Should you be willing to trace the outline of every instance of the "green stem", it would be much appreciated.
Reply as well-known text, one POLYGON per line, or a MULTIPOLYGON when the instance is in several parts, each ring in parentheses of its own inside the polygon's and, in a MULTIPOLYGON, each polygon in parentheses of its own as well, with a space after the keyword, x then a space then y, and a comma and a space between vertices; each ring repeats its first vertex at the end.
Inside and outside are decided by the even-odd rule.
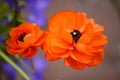
POLYGON ((32 66, 32 70, 34 73, 34 68, 33 59, 31 57, 30 60, 32 66))
POLYGON ((20 56, 16 55, 15 58, 19 60, 22 65, 27 71, 32 72, 34 71, 28 67, 20 56))
POLYGON ((30 80, 30 78, 26 75, 28 74, 24 73, 24 71, 19 68, 11 59, 0 50, 0 56, 10 64, 21 74, 21 76, 25 78, 25 80, 30 80))

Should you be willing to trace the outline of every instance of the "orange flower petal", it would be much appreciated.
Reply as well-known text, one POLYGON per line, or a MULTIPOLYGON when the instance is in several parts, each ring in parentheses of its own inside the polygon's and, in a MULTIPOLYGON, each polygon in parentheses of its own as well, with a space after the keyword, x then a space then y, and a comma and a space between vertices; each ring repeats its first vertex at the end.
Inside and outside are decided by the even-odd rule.
POLYGON ((14 48, 15 48, 15 45, 11 39, 7 39, 9 40, 6 40, 6 45, 7 43, 9 47, 14 48))
POLYGON ((33 47, 31 47, 29 48, 22 53, 22 57, 26 58, 30 58, 34 56, 36 54, 37 50, 37 48, 33 47))
POLYGON ((48 25, 49 23, 49 30, 52 32, 56 32, 54 33, 61 31, 62 30, 66 30, 66 29, 71 32, 74 30, 72 29, 78 29, 77 25, 76 27, 75 24, 76 26, 76 21, 78 14, 74 11, 62 11, 60 12, 54 16, 50 18, 48 25))
POLYGON ((57 57, 54 56, 48 53, 51 53, 50 49, 49 51, 49 47, 45 42, 43 46, 46 46, 41 48, 43 49, 45 53, 45 58, 46 56, 47 60, 52 61, 60 59, 61 58, 57 56, 57 57))
POLYGON ((73 49, 71 45, 68 44, 60 39, 56 37, 55 38, 52 34, 48 36, 47 35, 46 43, 46 47, 48 47, 49 54, 53 55, 54 56, 62 56, 60 57, 64 56, 64 57, 68 55, 66 51, 68 50, 66 49, 73 49))
POLYGON ((73 59, 75 59, 75 60, 85 64, 89 64, 92 60, 92 57, 94 56, 90 56, 83 53, 76 51, 78 50, 74 50, 73 49, 72 54, 70 54, 73 59))
POLYGON ((81 43, 77 44, 76 43, 75 47, 78 51, 84 53, 84 54, 92 56, 94 54, 92 53, 100 52, 104 50, 104 47, 103 46, 93 47, 91 45, 79 44, 81 43))
POLYGON ((66 66, 70 66, 68 61, 65 57, 64 62, 65 67, 66 66))
POLYGON ((21 48, 25 48, 25 49, 31 46, 27 43, 21 42, 17 40, 17 42, 15 43, 17 43, 16 47, 21 48))
POLYGON ((82 34, 90 35, 93 34, 94 30, 94 28, 92 24, 90 23, 89 22, 86 26, 86 27, 83 32, 82 34))
POLYGON ((86 45, 81 43, 82 44, 79 43, 75 45, 76 50, 78 50, 78 51, 87 55, 92 55, 87 48, 87 46, 86 45))
POLYGON ((94 47, 103 45, 107 43, 107 39, 106 36, 105 36, 101 34, 95 34, 94 38, 93 38, 89 44, 90 45, 94 47))
POLYGON ((85 44, 89 43, 92 39, 93 37, 94 29, 92 25, 92 24, 89 23, 84 30, 82 34, 82 35, 78 41, 78 44, 80 42, 85 44))
POLYGON ((104 31, 104 27, 97 24, 96 24, 94 28, 95 32, 103 32, 104 31))
POLYGON ((31 33, 32 31, 31 25, 33 24, 26 22, 22 23, 24 24, 19 25, 19 26, 12 29, 11 29, 10 33, 10 37, 13 39, 18 38, 18 37, 22 32, 23 34, 23 31, 27 33, 31 33), (18 34, 15 34, 16 33, 18 34))
POLYGON ((73 40, 72 40, 72 35, 66 31, 61 31, 62 32, 61 35, 59 35, 60 38, 67 42, 66 43, 72 44, 73 40), (62 36, 61 36, 62 35, 62 36))
POLYGON ((84 65, 79 62, 78 62, 75 60, 69 57, 64 59, 67 61, 67 65, 68 64, 73 68, 79 70, 83 69, 84 67, 84 65))
POLYGON ((42 34, 40 38, 39 36, 39 38, 34 44, 35 47, 40 46, 44 43, 45 39, 44 34, 43 35, 42 34))
POLYGON ((24 37, 24 43, 28 43, 28 45, 32 45, 34 42, 35 44, 36 38, 35 34, 30 33, 28 34, 24 37))
POLYGON ((98 53, 104 51, 104 47, 103 46, 99 46, 95 47, 88 46, 86 47, 87 51, 88 51, 93 54, 96 53, 98 53))
POLYGON ((80 43, 87 44, 92 40, 93 36, 92 34, 91 36, 84 34, 82 34, 82 35, 78 41, 77 43, 80 43))
POLYGON ((82 12, 78 12, 77 15, 76 19, 77 17, 76 21, 76 25, 75 26, 79 27, 76 29, 80 30, 80 28, 81 28, 85 25, 86 21, 86 13, 82 12))
POLYGON ((47 52, 44 53, 46 53, 45 57, 48 59, 46 60, 53 61, 60 59, 60 57, 56 57, 51 55, 47 52))
POLYGON ((7 47, 7 51, 11 54, 16 54, 14 55, 19 54, 25 50, 26 49, 14 49, 16 48, 7 47))
POLYGON ((97 53, 96 54, 93 58, 92 62, 89 64, 86 65, 91 67, 92 66, 96 66, 102 63, 104 56, 104 50, 103 52, 97 53))

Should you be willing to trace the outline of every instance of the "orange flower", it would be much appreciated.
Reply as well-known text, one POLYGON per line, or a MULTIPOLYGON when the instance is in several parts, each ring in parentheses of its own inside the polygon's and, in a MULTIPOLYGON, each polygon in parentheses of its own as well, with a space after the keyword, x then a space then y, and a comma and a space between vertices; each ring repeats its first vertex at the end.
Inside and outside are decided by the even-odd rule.
POLYGON ((62 11, 56 14, 50 18, 49 23, 49 28, 45 35, 47 35, 43 46, 43 50, 45 51, 46 58, 51 61, 57 60, 63 58, 64 58, 64 64, 70 66, 75 69, 82 69, 86 66, 94 66, 99 65, 102 61, 104 57, 104 44, 108 43, 106 38, 102 33, 104 30, 103 26, 96 24, 92 18, 87 18, 85 13, 82 12, 70 11, 65 10, 67 11, 62 11))
POLYGON ((20 54, 25 58, 30 58, 35 55, 37 51, 37 47, 41 46, 41 45, 43 41, 43 35, 44 33, 40 31, 40 27, 35 24, 27 23, 29 22, 24 22, 24 23, 20 25, 17 27, 13 28, 10 32, 10 40, 9 38, 6 42, 7 46, 7 50, 10 54, 17 55, 15 54, 20 54))

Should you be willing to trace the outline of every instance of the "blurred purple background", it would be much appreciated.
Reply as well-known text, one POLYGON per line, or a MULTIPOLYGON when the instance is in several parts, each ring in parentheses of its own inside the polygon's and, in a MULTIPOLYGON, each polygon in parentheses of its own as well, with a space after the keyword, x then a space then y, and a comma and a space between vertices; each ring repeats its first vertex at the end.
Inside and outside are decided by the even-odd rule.
POLYGON ((30 22, 35 23, 40 26, 44 26, 46 23, 46 17, 45 12, 47 8, 48 8, 50 4, 50 0, 25 0, 26 4, 25 8, 22 9, 22 14, 23 14, 26 21, 30 22))

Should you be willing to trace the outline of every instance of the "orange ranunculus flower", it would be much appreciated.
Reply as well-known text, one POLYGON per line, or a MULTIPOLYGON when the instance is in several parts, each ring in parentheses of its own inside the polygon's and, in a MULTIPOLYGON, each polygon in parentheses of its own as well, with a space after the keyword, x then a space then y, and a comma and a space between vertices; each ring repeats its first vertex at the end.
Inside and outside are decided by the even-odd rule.
POLYGON ((10 40, 9 38, 6 42, 7 46, 7 49, 8 53, 13 54, 13 55, 20 54, 25 58, 30 58, 36 54, 37 50, 38 47, 42 45, 43 41, 43 38, 44 32, 40 31, 40 27, 35 24, 27 23, 29 22, 24 22, 24 23, 20 25, 17 27, 13 28, 10 32, 10 40))
POLYGON ((104 28, 103 27, 103 26, 96 24, 94 20, 91 18, 87 18, 85 13, 83 12, 69 11, 65 10, 67 11, 62 11, 56 14, 50 18, 49 23, 49 28, 45 35, 47 35, 43 46, 43 50, 45 51, 46 58, 51 61, 56 60, 63 58, 64 58, 64 64, 70 66, 75 69, 82 69, 86 66, 94 66, 99 65, 102 61, 104 57, 104 44, 108 43, 107 42, 107 39, 105 35, 103 35, 104 28))

